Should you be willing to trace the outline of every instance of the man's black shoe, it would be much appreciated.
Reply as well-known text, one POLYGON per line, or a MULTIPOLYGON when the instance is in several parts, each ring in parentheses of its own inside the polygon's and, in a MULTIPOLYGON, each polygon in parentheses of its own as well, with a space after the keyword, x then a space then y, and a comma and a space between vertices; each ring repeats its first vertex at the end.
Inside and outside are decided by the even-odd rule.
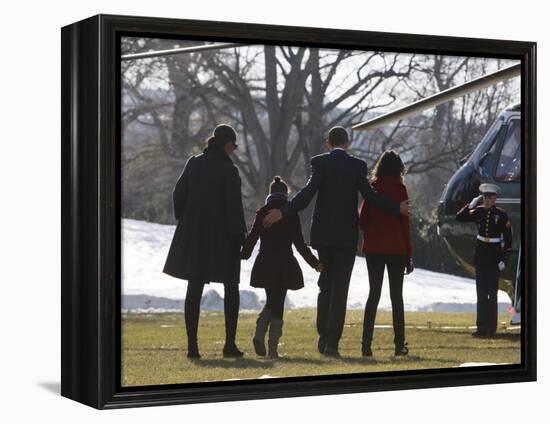
POLYGON ((365 357, 372 357, 373 355, 370 345, 369 347, 363 346, 362 349, 362 356, 365 357))
POLYGON ((189 352, 187 354, 187 358, 193 360, 197 360, 201 358, 201 355, 197 353, 193 353, 189 352))
POLYGON ((200 359, 201 357, 199 353, 198 344, 194 343, 190 343, 188 346, 188 349, 187 358, 192 359, 200 359))
POLYGON ((337 348, 333 347, 326 347, 323 354, 329 357, 340 358, 341 356, 337 348))
POLYGON ((236 345, 232 345, 228 346, 226 344, 223 349, 223 357, 226 358, 237 358, 241 357, 245 354, 244 353, 238 349, 236 345))
POLYGON ((325 353, 326 345, 326 340, 324 336, 320 336, 318 340, 318 349, 319 353, 323 354, 325 353))
POLYGON ((477 338, 486 338, 488 334, 488 333, 480 331, 476 331, 472 333, 471 336, 477 338))
POLYGON ((404 356, 408 355, 409 351, 408 347, 406 346, 407 344, 406 342, 405 344, 400 346, 396 346, 395 351, 395 356, 404 356))

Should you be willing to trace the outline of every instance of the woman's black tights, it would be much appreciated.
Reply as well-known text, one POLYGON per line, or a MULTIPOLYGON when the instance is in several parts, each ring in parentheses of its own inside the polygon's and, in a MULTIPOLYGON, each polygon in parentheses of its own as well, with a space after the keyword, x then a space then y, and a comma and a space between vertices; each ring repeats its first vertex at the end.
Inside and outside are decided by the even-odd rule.
POLYGON ((281 288, 265 288, 266 296, 266 304, 265 306, 271 310, 271 318, 278 319, 282 319, 284 311, 284 305, 287 289, 281 288))
MULTIPOLYGON (((185 309, 184 313, 186 330, 188 339, 188 345, 191 346, 197 343, 198 324, 200 313, 200 304, 205 282, 195 281, 189 281, 185 301, 185 309)), ((235 341, 240 303, 238 284, 234 283, 224 283, 224 311, 226 340, 225 342, 227 346, 234 345, 235 341)))
POLYGON ((364 313, 363 345, 370 347, 372 339, 377 309, 381 294, 383 280, 385 268, 387 268, 388 272, 389 285, 392 308, 394 335, 394 341, 396 346, 403 346, 405 334, 403 294, 403 284, 405 265, 405 256, 399 255, 366 254, 366 260, 368 269, 369 285, 369 294, 364 313))

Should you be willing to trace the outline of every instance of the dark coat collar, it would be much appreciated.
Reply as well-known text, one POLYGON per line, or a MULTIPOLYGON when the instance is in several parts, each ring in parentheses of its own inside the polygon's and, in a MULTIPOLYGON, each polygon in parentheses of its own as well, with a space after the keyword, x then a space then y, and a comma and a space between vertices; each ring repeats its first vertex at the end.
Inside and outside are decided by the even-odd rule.
POLYGON ((215 157, 231 161, 231 158, 227 155, 225 153, 221 148, 217 147, 207 146, 203 151, 204 154, 211 157, 215 157))
POLYGON ((331 156, 333 154, 339 155, 340 154, 348 155, 347 151, 343 149, 334 149, 330 151, 331 156))
POLYGON ((288 197, 288 195, 283 193, 272 193, 266 197, 265 204, 269 203, 269 202, 278 200, 282 200, 286 201, 288 197))

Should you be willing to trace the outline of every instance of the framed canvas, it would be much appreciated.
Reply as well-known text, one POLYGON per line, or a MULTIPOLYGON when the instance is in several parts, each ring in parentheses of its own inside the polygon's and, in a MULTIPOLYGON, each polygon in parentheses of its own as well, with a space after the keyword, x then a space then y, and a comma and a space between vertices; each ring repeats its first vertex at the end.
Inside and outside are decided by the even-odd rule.
POLYGON ((99 409, 389 390, 534 381, 536 373, 536 43, 529 42, 143 17, 97 15, 62 28, 62 179, 62 395, 99 409))

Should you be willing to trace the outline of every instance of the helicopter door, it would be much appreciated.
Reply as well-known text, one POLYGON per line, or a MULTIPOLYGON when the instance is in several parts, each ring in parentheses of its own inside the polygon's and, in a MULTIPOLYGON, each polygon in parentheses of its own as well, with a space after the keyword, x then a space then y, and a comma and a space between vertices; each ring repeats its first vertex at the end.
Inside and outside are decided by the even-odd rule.
MULTIPOLYGON (((508 293, 514 307, 520 306, 520 288, 518 284, 520 275, 519 252, 519 247, 521 243, 521 171, 521 120, 519 115, 510 117, 507 123, 505 134, 500 143, 494 167, 493 177, 495 182, 502 189, 497 201, 497 206, 502 207, 507 213, 512 225, 512 251, 509 257, 507 266, 501 275, 500 287, 508 293)), ((519 307, 516 312, 520 313, 519 307)))
POLYGON ((502 134, 505 127, 502 123, 503 119, 498 119, 489 131, 487 135, 476 150, 472 156, 472 162, 477 171, 482 179, 485 179, 490 176, 494 163, 495 153, 497 146, 502 138, 502 134))
POLYGON ((521 123, 520 119, 511 119, 508 125, 506 135, 495 172, 495 180, 505 182, 520 181, 521 177, 521 123))

